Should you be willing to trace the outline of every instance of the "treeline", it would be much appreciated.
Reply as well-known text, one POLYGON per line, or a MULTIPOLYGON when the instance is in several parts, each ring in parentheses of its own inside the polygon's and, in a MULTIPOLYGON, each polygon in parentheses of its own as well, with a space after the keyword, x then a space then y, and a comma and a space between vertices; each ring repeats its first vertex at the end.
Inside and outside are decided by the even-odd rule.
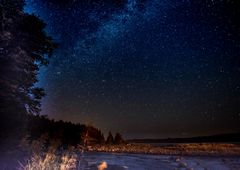
POLYGON ((40 139, 43 134, 47 140, 48 141, 54 141, 56 140, 60 142, 60 146, 66 147, 71 146, 76 146, 80 145, 84 146, 100 144, 105 144, 109 145, 116 144, 120 144, 125 143, 124 139, 120 133, 116 133, 114 137, 110 131, 105 141, 105 139, 103 133, 98 129, 92 126, 76 123, 78 124, 75 124, 71 122, 65 122, 61 120, 57 121, 53 120, 51 120, 46 116, 40 116, 28 115, 28 140, 32 141, 40 139))
POLYGON ((64 147, 82 145, 99 144, 103 144, 105 141, 103 133, 98 129, 92 126, 89 126, 81 124, 76 124, 69 122, 51 120, 49 119, 45 116, 37 116, 29 115, 28 118, 28 136, 29 134, 28 140, 31 141, 40 139, 43 135, 47 136, 47 141, 46 145, 52 141, 56 141, 56 140, 60 142, 60 146, 64 147))

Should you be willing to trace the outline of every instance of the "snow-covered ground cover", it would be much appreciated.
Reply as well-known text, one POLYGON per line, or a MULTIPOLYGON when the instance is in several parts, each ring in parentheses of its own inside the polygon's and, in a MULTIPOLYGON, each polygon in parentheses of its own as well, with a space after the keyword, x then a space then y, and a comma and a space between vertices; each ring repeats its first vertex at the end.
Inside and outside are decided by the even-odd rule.
POLYGON ((80 147, 70 147, 66 150, 58 149, 52 145, 45 152, 35 149, 34 148, 32 154, 24 154, 25 152, 18 156, 15 154, 11 154, 0 158, 0 169, 8 169, 35 170, 105 170, 103 169, 111 170, 184 170, 240 170, 240 159, 239 144, 225 144, 174 144, 155 147, 143 144, 130 144, 125 145, 118 145, 90 147, 95 150, 82 151, 80 147), (98 147, 102 150, 97 150, 98 147))
POLYGON ((136 154, 114 153, 85 153, 80 156, 80 163, 78 169, 86 169, 92 170, 97 169, 104 168, 108 170, 163 170, 176 170, 174 169, 183 170, 236 170, 240 169, 240 157, 207 157, 201 156, 203 157, 197 156, 176 156, 158 155, 136 154), (98 166, 102 164, 104 166, 98 166))

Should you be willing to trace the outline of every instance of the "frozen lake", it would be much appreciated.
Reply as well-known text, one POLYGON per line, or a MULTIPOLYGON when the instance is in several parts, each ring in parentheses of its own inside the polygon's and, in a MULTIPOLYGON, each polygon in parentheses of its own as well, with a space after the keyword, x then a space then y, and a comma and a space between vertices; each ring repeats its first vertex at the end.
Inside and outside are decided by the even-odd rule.
POLYGON ((107 166, 106 170, 128 170, 126 169, 133 170, 176 170, 174 169, 183 170, 236 170, 240 169, 240 157, 202 157, 192 156, 194 157, 186 156, 176 156, 154 155, 135 154, 115 153, 84 153, 84 155, 80 157, 80 165, 78 169, 84 169, 95 170, 101 163, 106 162, 107 166))

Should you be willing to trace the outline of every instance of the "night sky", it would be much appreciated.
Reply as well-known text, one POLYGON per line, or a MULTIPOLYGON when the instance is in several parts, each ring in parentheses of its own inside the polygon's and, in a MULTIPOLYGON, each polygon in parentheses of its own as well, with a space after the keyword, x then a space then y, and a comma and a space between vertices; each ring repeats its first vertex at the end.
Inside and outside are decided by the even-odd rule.
POLYGON ((122 133, 125 138, 151 138, 182 137, 223 133, 240 131, 240 27, 236 17, 240 10, 232 4, 233 0, 227 1, 203 0, 199 1, 183 0, 179 1, 169 0, 45 0, 27 0, 25 11, 36 15, 43 19, 47 25, 46 31, 59 43, 59 47, 55 52, 48 67, 42 67, 39 74, 39 85, 45 88, 47 95, 43 100, 42 113, 47 115, 51 118, 94 125, 106 133, 109 131, 122 133))

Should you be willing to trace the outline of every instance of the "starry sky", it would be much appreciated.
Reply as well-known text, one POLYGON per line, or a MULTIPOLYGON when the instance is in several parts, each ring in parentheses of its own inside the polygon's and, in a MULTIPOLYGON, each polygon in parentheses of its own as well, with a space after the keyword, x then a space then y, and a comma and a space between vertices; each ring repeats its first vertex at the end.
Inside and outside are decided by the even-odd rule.
POLYGON ((52 58, 48 67, 42 67, 39 73, 39 85, 45 88, 47 94, 42 103, 42 114, 46 114, 51 118, 94 125, 106 133, 109 131, 122 133, 125 138, 151 138, 184 137, 222 133, 235 132, 240 131, 240 27, 237 18, 239 14, 239 2, 232 0, 224 0, 220 1, 208 0, 121 0, 26 0, 25 12, 36 14, 47 24, 46 31, 59 45, 52 58))

